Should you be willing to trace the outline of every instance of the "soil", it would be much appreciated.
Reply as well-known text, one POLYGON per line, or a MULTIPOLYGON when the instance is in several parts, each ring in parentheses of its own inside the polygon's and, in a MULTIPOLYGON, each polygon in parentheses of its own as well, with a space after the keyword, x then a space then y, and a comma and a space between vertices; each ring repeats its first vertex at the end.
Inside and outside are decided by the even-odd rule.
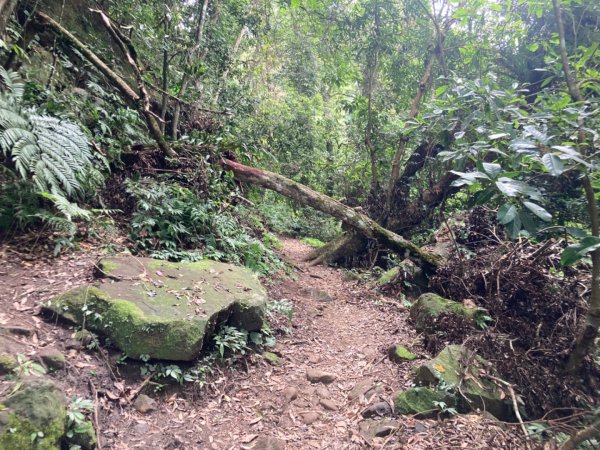
MULTIPOLYGON (((389 361, 385 351, 393 344, 403 344, 422 358, 427 357, 419 337, 407 321, 408 314, 397 300, 384 297, 363 284, 347 280, 343 271, 325 266, 310 267, 302 261, 311 249, 297 240, 283 238, 283 257, 296 267, 295 276, 265 281, 272 300, 286 299, 293 304, 294 314, 289 333, 278 336, 275 351, 283 363, 275 367, 257 353, 235 358, 230 364, 216 367, 205 387, 169 385, 156 393, 154 384, 140 376, 140 363, 117 364, 119 353, 111 349, 67 349, 73 330, 63 324, 50 323, 39 316, 39 304, 69 288, 89 281, 100 250, 91 246, 57 259, 34 256, 8 246, 0 247, 0 324, 22 325, 35 331, 32 336, 14 338, 27 347, 28 356, 33 358, 45 348, 57 348, 67 354, 67 368, 52 375, 61 383, 69 397, 92 398, 96 405, 95 418, 102 449, 187 449, 360 449, 364 448, 409 449, 511 449, 524 448, 521 432, 514 424, 503 424, 482 415, 470 415, 419 421, 412 417, 391 417, 391 434, 371 439, 360 432, 368 423, 361 414, 369 404, 391 402, 393 392, 411 386, 411 369, 419 360, 399 364, 389 361), (141 392, 156 400, 156 408, 145 414, 138 412, 132 404, 141 392), (307 370, 320 370, 336 376, 331 384, 312 383, 307 380, 307 370), (356 386, 363 386, 368 392, 355 398, 348 397, 356 386)), ((272 325, 281 329, 279 322, 272 325)))

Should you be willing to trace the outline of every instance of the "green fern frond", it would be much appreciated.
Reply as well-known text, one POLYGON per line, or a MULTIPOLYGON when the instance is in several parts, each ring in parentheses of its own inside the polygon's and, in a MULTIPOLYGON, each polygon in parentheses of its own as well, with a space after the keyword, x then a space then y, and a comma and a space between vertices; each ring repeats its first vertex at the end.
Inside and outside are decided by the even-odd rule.
POLYGON ((0 66, 0 79, 2 83, 11 95, 18 101, 24 96, 25 85, 20 77, 17 73, 11 71, 7 71, 4 67, 0 66))
POLYGON ((61 212, 68 221, 75 219, 91 220, 93 216, 91 211, 81 208, 76 204, 71 202, 63 196, 46 192, 39 192, 39 195, 51 201, 57 210, 61 212))

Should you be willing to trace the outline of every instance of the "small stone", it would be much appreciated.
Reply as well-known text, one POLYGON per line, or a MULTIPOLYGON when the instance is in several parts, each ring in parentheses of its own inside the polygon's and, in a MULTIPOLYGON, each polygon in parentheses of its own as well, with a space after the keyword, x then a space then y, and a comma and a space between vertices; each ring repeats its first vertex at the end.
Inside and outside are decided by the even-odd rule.
POLYGON ((320 405, 325 409, 331 411, 336 411, 338 408, 337 404, 331 400, 327 399, 321 399, 319 402, 320 405))
POLYGON ((68 350, 80 350, 84 348, 81 341, 74 339, 69 339, 65 341, 65 348, 68 350))
POLYGON ((348 394, 348 399, 352 401, 355 400, 364 395, 373 388, 373 380, 365 380, 357 383, 354 387, 348 394))
POLYGON ((144 422, 138 422, 133 428, 133 432, 138 435, 145 435, 150 429, 150 427, 148 423, 144 422))
POLYGON ((362 413, 363 418, 379 417, 392 416, 392 410, 390 406, 387 402, 378 402, 368 406, 362 413))
POLYGON ((316 390, 316 394, 321 398, 327 399, 331 397, 331 393, 326 386, 319 386, 316 390))
POLYGON ((157 404, 155 400, 144 394, 140 394, 134 402, 134 406, 137 411, 143 414, 145 414, 154 410, 157 408, 157 404))
POLYGON ((85 328, 74 333, 72 337, 75 341, 76 340, 81 343, 82 346, 86 346, 90 344, 95 337, 95 335, 85 328))
POLYGON ((330 302, 333 300, 331 296, 327 293, 323 291, 314 288, 310 288, 309 291, 310 298, 317 301, 324 302, 330 302))
POLYGON ((359 430, 361 435, 368 441, 376 437, 383 437, 388 435, 394 431, 399 426, 398 422, 390 419, 375 420, 373 419, 367 419, 359 423, 359 430))
POLYGON ((336 379, 336 375, 316 369, 308 369, 307 372, 307 380, 313 383, 317 383, 330 384, 336 379))
POLYGON ((321 360, 320 356, 316 354, 311 354, 308 359, 309 363, 314 364, 316 364, 320 362, 321 360))
POLYGON ((392 345, 388 350, 388 355, 391 360, 398 363, 415 360, 418 356, 411 352, 405 347, 400 345, 392 345))
POLYGON ((427 432, 428 428, 422 423, 420 422, 416 422, 414 426, 415 433, 422 433, 427 432))
POLYGON ((37 354, 40 360, 45 367, 50 370, 56 371, 64 369, 66 364, 66 360, 64 354, 56 349, 50 348, 44 348, 37 354))
POLYGON ((256 439, 253 448, 255 450, 285 450, 285 442, 279 439, 269 436, 261 436, 256 439))
POLYGON ((384 437, 389 435, 398 427, 390 424, 383 424, 379 426, 378 426, 375 431, 375 436, 378 437, 384 437))
POLYGON ((282 360, 279 356, 272 352, 263 352, 262 355, 263 359, 264 359, 270 364, 274 366, 280 366, 283 362, 282 360))
POLYGON ((301 415, 301 419, 306 425, 310 425, 318 420, 319 420, 320 416, 319 413, 312 411, 306 413, 301 415))
POLYGON ((287 387, 283 392, 283 396, 287 403, 289 403, 296 399, 298 396, 298 390, 294 387, 287 387))

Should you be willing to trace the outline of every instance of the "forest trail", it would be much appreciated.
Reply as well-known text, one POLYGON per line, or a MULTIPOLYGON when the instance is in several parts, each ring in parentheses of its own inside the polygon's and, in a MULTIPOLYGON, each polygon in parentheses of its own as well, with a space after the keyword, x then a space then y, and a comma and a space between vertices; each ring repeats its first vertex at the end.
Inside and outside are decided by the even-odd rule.
POLYGON ((519 448, 514 428, 501 428, 488 419, 473 414, 444 420, 418 420, 411 417, 364 419, 363 412, 371 405, 387 401, 390 406, 393 392, 411 386, 411 368, 420 361, 398 364, 391 362, 385 352, 390 345, 400 343, 425 358, 419 346, 419 338, 407 321, 408 313, 363 284, 347 280, 344 271, 324 266, 309 267, 303 260, 311 248, 297 240, 284 238, 283 257, 297 268, 295 279, 285 278, 269 282, 268 289, 272 301, 287 299, 294 307, 291 333, 278 337, 274 352, 280 356, 282 364, 274 367, 258 354, 252 354, 227 367, 216 369, 205 388, 171 385, 155 393, 150 382, 143 391, 156 400, 156 409, 144 416, 122 397, 145 384, 139 373, 140 363, 115 364, 119 356, 117 352, 68 350, 69 332, 62 327, 38 319, 35 305, 70 285, 82 284, 90 277, 95 252, 90 251, 56 259, 27 261, 15 253, 0 251, 2 266, 0 280, 7 288, 0 294, 4 313, 0 317, 5 324, 21 323, 36 329, 33 337, 20 339, 32 357, 46 347, 59 349, 67 354, 67 368, 54 375, 70 396, 94 398, 91 387, 97 389, 98 426, 103 450, 216 449, 255 449, 259 450, 302 449, 350 449, 373 448, 399 449, 464 448, 519 448), (306 377, 314 370, 325 372, 335 378, 331 383, 311 383, 306 377), (369 437, 376 430, 382 437, 369 437))

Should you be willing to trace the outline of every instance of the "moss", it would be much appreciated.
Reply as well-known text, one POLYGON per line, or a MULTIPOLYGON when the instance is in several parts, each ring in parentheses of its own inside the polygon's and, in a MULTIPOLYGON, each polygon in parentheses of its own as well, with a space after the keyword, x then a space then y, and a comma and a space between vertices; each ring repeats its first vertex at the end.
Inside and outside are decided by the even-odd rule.
POLYGON ((416 415, 423 418, 431 417, 436 415, 440 412, 440 408, 434 402, 444 402, 449 407, 453 407, 454 403, 452 397, 445 392, 425 387, 418 387, 397 393, 394 397, 395 410, 397 414, 406 415, 416 415))
POLYGON ((417 355, 409 351, 406 347, 399 345, 394 345, 388 350, 388 354, 391 360, 396 362, 411 361, 416 359, 417 355))
POLYGON ((431 324, 432 319, 443 313, 447 313, 454 314, 465 317, 471 321, 474 325, 483 320, 487 313, 486 309, 480 308, 468 308, 461 303, 446 299, 438 295, 431 293, 427 293, 420 296, 410 309, 410 316, 415 326, 416 330, 420 332, 425 331, 431 324))
POLYGON ((14 355, 6 354, 2 354, 0 357, 0 376, 11 374, 17 366, 17 360, 14 355))
POLYGON ((280 366, 283 362, 279 356, 274 353, 270 352, 263 352, 262 355, 263 358, 272 365, 276 366, 280 366))
POLYGON ((473 408, 485 410, 501 420, 512 420, 512 411, 509 403, 503 399, 498 387, 491 381, 481 377, 480 373, 494 373, 489 363, 481 357, 473 355, 466 347, 459 345, 450 345, 443 349, 435 358, 415 369, 415 383, 432 386, 442 384, 452 389, 457 389, 460 385, 460 394, 470 401, 459 401, 458 408, 463 412, 467 412, 473 408), (464 366, 467 361, 469 366, 464 366))
POLYGON ((401 269, 397 266, 383 273, 377 281, 377 285, 379 286, 383 286, 388 284, 394 281, 397 277, 399 274, 400 270, 401 269))
POLYGON ((306 237, 301 239, 302 242, 314 248, 318 248, 322 247, 326 244, 325 243, 318 239, 309 237, 306 237))
POLYGON ((3 402, 8 409, 2 412, 3 416, 0 429, 0 448, 15 450, 59 450, 62 437, 65 432, 66 410, 66 400, 63 393, 55 384, 46 379, 25 380, 21 389, 15 394, 3 402), (32 445, 31 436, 35 433, 42 433, 35 440, 32 445))

